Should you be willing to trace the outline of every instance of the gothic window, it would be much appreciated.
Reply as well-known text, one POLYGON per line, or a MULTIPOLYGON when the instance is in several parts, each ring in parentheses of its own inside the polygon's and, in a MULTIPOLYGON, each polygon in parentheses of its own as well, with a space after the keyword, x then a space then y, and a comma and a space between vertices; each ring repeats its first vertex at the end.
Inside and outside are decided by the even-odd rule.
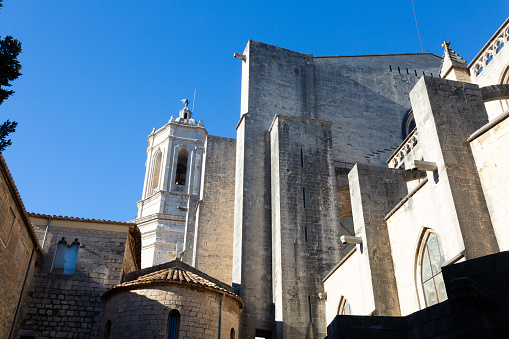
POLYGON ((344 297, 342 297, 339 304, 338 311, 338 315, 352 315, 352 312, 350 304, 344 297))
POLYGON ((176 185, 185 185, 186 183, 187 166, 188 160, 188 151, 185 149, 181 149, 178 154, 177 165, 175 181, 176 185))
POLYGON ((179 333, 180 314, 177 310, 173 310, 169 312, 168 325, 168 334, 167 338, 170 339, 178 339, 179 333))
POLYGON ((423 292, 426 306, 431 306, 440 302, 447 300, 447 296, 441 268, 445 261, 444 254, 440 238, 434 233, 428 232, 424 239, 424 246, 422 246, 420 258, 421 258, 420 273, 423 292))
POLYGON ((404 120, 403 118, 402 133, 402 138, 405 139, 416 127, 416 123, 413 115, 413 111, 411 108, 406 114, 404 120))
POLYGON ((235 339, 235 332, 234 328, 231 328, 230 335, 230 339, 235 339))
POLYGON ((158 189, 159 185, 160 175, 162 158, 162 154, 159 150, 155 156, 154 165, 152 183, 152 190, 158 189))
POLYGON ((52 268, 50 273, 56 273, 72 275, 74 272, 76 264, 79 247, 79 243, 77 237, 69 246, 64 237, 58 242, 56 253, 54 259, 52 268))

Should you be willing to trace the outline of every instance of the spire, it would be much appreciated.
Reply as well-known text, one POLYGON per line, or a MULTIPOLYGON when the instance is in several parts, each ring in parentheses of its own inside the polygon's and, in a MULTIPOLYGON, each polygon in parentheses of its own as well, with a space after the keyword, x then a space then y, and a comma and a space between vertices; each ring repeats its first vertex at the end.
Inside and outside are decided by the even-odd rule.
POLYGON ((452 50, 450 46, 450 41, 443 41, 445 42, 441 45, 444 49, 444 53, 442 59, 442 63, 440 72, 440 76, 445 79, 461 81, 466 82, 470 82, 470 77, 467 65, 467 61, 457 54, 456 51, 452 50))

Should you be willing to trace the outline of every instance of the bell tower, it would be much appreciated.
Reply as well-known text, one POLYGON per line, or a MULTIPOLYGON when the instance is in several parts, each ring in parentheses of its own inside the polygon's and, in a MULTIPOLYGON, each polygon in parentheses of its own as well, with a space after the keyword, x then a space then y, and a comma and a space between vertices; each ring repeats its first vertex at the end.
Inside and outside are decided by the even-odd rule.
POLYGON ((156 131, 155 127, 148 137, 146 169, 142 198, 137 204, 137 216, 135 220, 139 227, 142 235, 142 269, 170 261, 176 258, 183 250, 185 233, 187 204, 190 197, 199 195, 200 191, 203 149, 207 134, 202 121, 196 122, 192 117, 192 113, 188 106, 188 99, 183 99, 185 106, 180 112, 178 117, 171 116, 169 122, 156 131))

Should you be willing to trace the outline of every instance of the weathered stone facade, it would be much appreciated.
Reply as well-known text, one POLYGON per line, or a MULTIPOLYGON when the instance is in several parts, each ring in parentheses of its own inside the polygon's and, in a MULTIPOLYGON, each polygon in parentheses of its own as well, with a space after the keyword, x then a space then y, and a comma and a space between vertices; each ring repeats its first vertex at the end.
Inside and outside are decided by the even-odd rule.
POLYGON ((0 293, 1 297, 0 310, 0 338, 8 338, 11 333, 15 335, 21 318, 18 313, 26 302, 26 291, 30 289, 35 265, 37 261, 43 254, 33 228, 3 156, 0 153, 0 293))
POLYGON ((30 218, 40 237, 45 237, 44 247, 45 255, 37 265, 23 314, 23 319, 20 329, 20 334, 37 338, 59 337, 70 338, 100 338, 104 305, 102 295, 109 289, 121 282, 123 274, 139 269, 140 261, 140 234, 135 224, 79 219, 31 214, 30 218), (63 237, 70 243, 76 239, 79 244, 75 268, 73 274, 52 273, 57 248, 63 237))
MULTIPOLYGON (((507 269, 506 260, 509 243, 508 220, 507 140, 509 103, 509 20, 505 22, 469 66, 445 41, 443 59, 431 53, 318 57, 250 40, 242 55, 236 54, 242 65, 241 111, 236 140, 208 135, 201 122, 195 123, 186 104, 179 117, 149 135, 145 182, 136 220, 143 236, 142 267, 140 271, 139 247, 134 239, 135 225, 51 217, 32 215, 40 237, 48 230, 43 256, 38 265, 23 312, 22 335, 37 337, 167 337, 169 329, 189 338, 324 338, 384 336, 416 337, 495 336, 504 332, 507 269), (61 237, 80 242, 76 271, 71 275, 51 273, 61 237)), ((27 259, 27 254, 13 245, 0 255, 27 259)), ((26 264, 15 269, 17 282, 26 264)), ((5 239, 6 228, 0 224, 0 240, 5 239)))
POLYGON ((218 338, 231 339, 230 333, 238 333, 239 314, 243 304, 230 287, 179 261, 175 261, 147 270, 143 270, 127 277, 126 282, 116 287, 108 292, 104 317, 104 323, 110 322, 110 338, 165 338, 168 334, 168 319, 172 311, 178 311, 180 324, 178 334, 180 338, 218 338))
POLYGON ((207 133, 201 120, 196 122, 186 104, 177 117, 172 116, 167 124, 158 129, 154 129, 148 138, 146 169, 142 198, 137 204, 137 215, 134 221, 140 228, 143 240, 142 253, 143 251, 142 267, 149 267, 172 260, 180 256, 185 247, 186 223, 186 211, 189 203, 195 200, 200 192, 202 173, 203 148, 207 133))

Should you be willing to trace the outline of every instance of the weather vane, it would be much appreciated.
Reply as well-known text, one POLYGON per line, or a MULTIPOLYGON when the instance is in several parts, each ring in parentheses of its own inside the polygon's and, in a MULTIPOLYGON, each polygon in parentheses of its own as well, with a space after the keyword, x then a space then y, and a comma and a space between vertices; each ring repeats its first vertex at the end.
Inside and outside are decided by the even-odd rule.
POLYGON ((187 98, 185 99, 180 100, 185 104, 185 108, 189 108, 188 107, 189 102, 187 98))

